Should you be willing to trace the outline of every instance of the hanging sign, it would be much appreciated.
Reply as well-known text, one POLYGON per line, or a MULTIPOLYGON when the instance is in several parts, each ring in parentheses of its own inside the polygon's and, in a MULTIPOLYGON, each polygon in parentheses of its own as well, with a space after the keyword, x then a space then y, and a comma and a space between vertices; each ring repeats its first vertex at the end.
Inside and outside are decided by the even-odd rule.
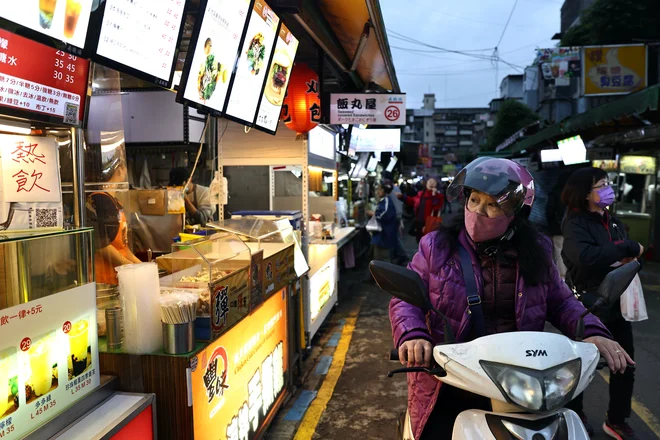
POLYGON ((61 202, 58 147, 57 142, 52 138, 24 136, 0 135, 0 153, 2 157, 2 199, 6 202, 61 202))
POLYGON ((627 94, 647 88, 648 78, 647 72, 648 66, 647 46, 643 45, 625 45, 621 46, 584 47, 583 95, 604 95, 627 94))
POLYGON ((0 29, 0 107, 7 107, 30 113, 30 117, 36 114, 38 119, 40 114, 49 121, 75 125, 79 125, 83 118, 88 79, 89 61, 49 47, 0 29))
POLYGON ((389 125, 402 126, 406 125, 406 94, 331 94, 330 111, 330 124, 356 124, 389 125))
POLYGON ((287 344, 286 289, 264 302, 250 317, 237 324, 234 328, 211 344, 191 360, 192 403, 194 426, 194 439, 218 438, 237 439, 254 439, 265 421, 274 410, 285 387, 284 374, 287 370, 288 349, 287 344))

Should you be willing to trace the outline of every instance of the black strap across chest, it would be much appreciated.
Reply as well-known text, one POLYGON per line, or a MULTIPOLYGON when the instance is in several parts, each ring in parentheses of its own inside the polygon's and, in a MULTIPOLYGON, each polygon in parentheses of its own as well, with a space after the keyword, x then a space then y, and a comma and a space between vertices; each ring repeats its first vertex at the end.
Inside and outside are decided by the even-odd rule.
POLYGON ((482 304, 478 289, 470 255, 466 248, 459 243, 459 253, 461 265, 465 283, 468 308, 471 315, 471 324, 474 336, 478 338, 486 335, 485 318, 481 304, 482 304))

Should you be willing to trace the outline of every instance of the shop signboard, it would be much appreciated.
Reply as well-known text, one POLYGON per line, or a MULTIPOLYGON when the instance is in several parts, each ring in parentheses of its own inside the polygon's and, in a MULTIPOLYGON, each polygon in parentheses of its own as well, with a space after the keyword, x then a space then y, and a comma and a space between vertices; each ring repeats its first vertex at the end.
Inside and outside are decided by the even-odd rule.
POLYGON ((275 409, 285 388, 285 373, 288 368, 286 289, 267 300, 246 319, 237 324, 233 329, 215 341, 191 360, 192 403, 195 439, 225 438, 230 439, 254 439, 267 419, 275 409))
POLYGON ((616 172, 618 169, 618 161, 616 160, 593 160, 591 165, 595 168, 599 168, 607 172, 616 172))
POLYGON ((286 26, 282 24, 276 44, 272 61, 267 75, 265 79, 264 91, 259 106, 255 127, 272 135, 276 133, 284 99, 286 95, 289 81, 298 47, 299 41, 286 26))
POLYGON ((100 385, 99 361, 98 356, 96 310, 96 285, 91 283, 83 286, 12 307, 0 311, 0 401, 0 437, 4 440, 19 439, 64 411, 73 403, 83 398, 100 385))
POLYGON ((648 68, 647 49, 646 45, 622 45, 620 46, 609 46, 585 47, 583 59, 583 92, 584 96, 595 95, 606 95, 627 94, 646 88, 648 79, 647 68, 648 68))
POLYGON ((321 126, 317 126, 309 132, 308 136, 309 152, 317 156, 330 160, 334 162, 336 155, 336 135, 327 130, 321 126))
POLYGON ((26 35, 35 40, 69 52, 75 55, 82 55, 85 47, 92 8, 95 2, 91 0, 24 0, 22 1, 5 1, 0 11, 0 24, 3 28, 15 31, 20 30, 22 35, 26 35), (9 21, 3 24, 2 21, 9 21))
POLYGON ((547 81, 554 81, 556 86, 565 86, 570 85, 571 78, 578 78, 581 72, 580 47, 557 47, 546 49, 537 49, 537 59, 541 67, 543 78, 547 81))
POLYGON ((645 156, 623 156, 620 160, 620 172, 630 174, 655 175, 656 169, 656 161, 655 157, 645 156))
POLYGON ((183 103, 199 109, 209 111, 217 116, 221 116, 229 88, 229 81, 237 60, 241 39, 249 14, 251 0, 200 0, 200 10, 204 13, 197 19, 183 71, 181 83, 177 95, 177 102, 183 103))
POLYGON ((100 32, 95 47, 94 59, 108 66, 165 87, 170 87, 176 52, 180 38, 180 31, 185 17, 184 8, 186 1, 180 0, 143 1, 142 2, 122 0, 106 0, 95 14, 99 16, 100 24, 100 32))
POLYGON ((393 153, 400 151, 401 143, 401 130, 397 128, 379 129, 364 129, 354 128, 351 133, 351 138, 350 143, 355 146, 356 152, 370 152, 393 153))
POLYGON ((260 98, 263 92, 278 34, 280 19, 264 0, 255 0, 253 6, 237 64, 230 86, 228 101, 224 112, 225 116, 247 126, 252 126, 256 117, 260 98))
POLYGON ((225 332, 241 320, 248 314, 250 309, 249 274, 249 267, 241 270, 233 272, 228 276, 220 280, 209 284, 211 309, 210 315, 212 335, 215 337, 225 332))
POLYGON ((382 125, 402 126, 406 125, 406 94, 360 94, 342 93, 342 94, 330 94, 330 124, 359 124, 382 125))
POLYGON ((334 294, 336 287, 336 278, 337 264, 336 257, 333 257, 309 279, 310 299, 310 313, 312 323, 318 316, 323 308, 334 294))
POLYGON ((18 116, 42 120, 46 122, 61 123, 76 126, 80 125, 83 118, 88 79, 89 62, 74 55, 48 47, 4 30, 0 29, 0 112, 12 113, 16 112, 18 116))

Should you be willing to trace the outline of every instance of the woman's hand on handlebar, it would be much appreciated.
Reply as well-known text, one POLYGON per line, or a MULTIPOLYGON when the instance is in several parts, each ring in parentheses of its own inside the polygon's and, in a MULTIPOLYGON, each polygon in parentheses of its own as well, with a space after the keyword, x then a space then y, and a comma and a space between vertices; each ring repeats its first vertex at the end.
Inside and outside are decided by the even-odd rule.
POLYGON ((433 345, 428 340, 422 339, 415 339, 407 341, 400 345, 398 350, 399 354, 399 359, 402 365, 409 367, 423 367, 430 368, 431 366, 433 345))
POLYGON ((606 361, 610 370, 615 373, 624 373, 628 365, 635 365, 635 363, 625 350, 615 341, 600 336, 596 336, 584 339, 584 342, 592 343, 596 345, 599 351, 606 361))

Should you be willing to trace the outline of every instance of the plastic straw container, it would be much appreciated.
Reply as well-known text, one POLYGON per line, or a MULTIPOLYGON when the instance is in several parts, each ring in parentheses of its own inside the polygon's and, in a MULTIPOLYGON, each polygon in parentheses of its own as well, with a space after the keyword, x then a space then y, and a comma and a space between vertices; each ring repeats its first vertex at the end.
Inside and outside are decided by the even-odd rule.
POLYGON ((120 292, 123 300, 123 347, 125 352, 131 354, 147 354, 159 351, 162 347, 162 333, 160 313, 160 291, 158 269, 156 262, 135 264, 117 267, 120 292))

